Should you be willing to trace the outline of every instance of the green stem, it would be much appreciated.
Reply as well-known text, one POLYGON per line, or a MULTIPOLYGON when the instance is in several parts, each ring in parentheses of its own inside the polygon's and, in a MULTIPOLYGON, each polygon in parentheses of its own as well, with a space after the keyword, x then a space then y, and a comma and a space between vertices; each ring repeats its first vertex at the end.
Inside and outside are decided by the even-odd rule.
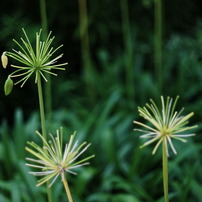
POLYGON ((79 0, 79 5, 80 23, 80 32, 81 44, 82 58, 84 66, 85 69, 86 67, 85 73, 87 77, 90 76, 91 72, 91 68, 89 64, 90 58, 89 42, 88 29, 88 22, 87 9, 86 0, 79 0))
POLYGON ((168 195, 168 158, 166 149, 166 145, 165 141, 167 140, 164 140, 162 146, 162 158, 163 174, 163 180, 164 194, 164 198, 165 202, 169 202, 168 195))
POLYGON ((49 188, 49 182, 46 183, 47 187, 47 190, 48 202, 52 202, 53 201, 52 198, 52 191, 50 186, 49 188))
POLYGON ((162 0, 155 0, 155 25, 154 42, 154 47, 155 71, 156 76, 158 84, 158 88, 160 95, 162 92, 162 84, 163 78, 162 80, 163 73, 162 75, 163 70, 162 65, 162 54, 163 56, 162 49, 162 0))
MULTIPOLYGON (((48 82, 45 83, 45 103, 46 108, 45 108, 47 116, 47 119, 50 123, 51 118, 52 108, 51 96, 52 98, 51 91, 51 78, 50 74, 47 74, 46 77, 48 81, 48 82)), ((41 25, 43 30, 42 35, 43 39, 45 40, 48 34, 48 27, 46 11, 46 0, 39 0, 40 4, 41 21, 41 25)))
POLYGON ((47 26, 47 21, 46 8, 46 4, 45 0, 39 0, 40 4, 40 8, 41 20, 41 24, 43 31, 43 36, 45 40, 45 37, 47 37, 47 29, 48 31, 47 26))
POLYGON ((37 85, 38 89, 39 105, 40 112, 41 124, 42 134, 45 139, 46 139, 46 128, 45 119, 44 106, 43 97, 42 88, 41 81, 41 77, 39 72, 37 72, 38 76, 37 74, 37 85))
MULTIPOLYGON (((45 117, 44 108, 43 95, 42 90, 41 77, 39 72, 35 73, 37 74, 37 85, 38 89, 39 105, 40 112, 41 124, 41 128, 43 137, 46 139, 46 128, 45 117)), ((54 201, 52 199, 52 194, 51 189, 52 188, 48 187, 49 183, 47 181, 47 189, 48 201, 50 202, 54 201)))
POLYGON ((128 6, 128 0, 120 0, 121 13, 122 23, 123 42, 124 43, 125 53, 124 57, 125 61, 126 75, 126 89, 127 95, 129 99, 134 100, 134 90, 133 85, 134 87, 134 82, 133 77, 134 79, 134 74, 132 66, 132 42, 130 28, 130 24, 128 6))
POLYGON ((92 99, 94 96, 94 88, 93 90, 94 83, 93 85, 94 81, 93 78, 94 78, 93 74, 93 70, 91 62, 91 57, 89 41, 88 24, 88 17, 87 8, 87 4, 86 0, 79 0, 79 12, 80 30, 81 49, 83 68, 84 66, 84 80, 88 88, 87 88, 89 93, 92 99))
POLYGON ((73 202, 73 201, 69 187, 67 181, 65 177, 64 178, 62 181, 67 195, 67 197, 69 201, 69 202, 73 202))
MULTIPOLYGON (((45 95, 46 111, 48 120, 50 123, 52 109, 51 94, 51 77, 48 73, 46 77, 49 82, 46 82, 45 87, 45 95)), ((39 0, 40 4, 41 23, 42 28, 43 30, 42 34, 43 40, 45 40, 48 34, 48 27, 46 11, 46 0, 39 0)), ((39 99, 41 104, 40 104, 41 122, 43 126, 42 127, 42 133, 45 139, 46 139, 46 132, 45 119, 44 108, 43 99, 41 82, 41 78, 39 74, 38 73, 38 77, 40 77, 38 83, 38 90, 40 93, 39 99)), ((52 199, 52 192, 50 187, 48 187, 49 183, 48 181, 47 184, 47 191, 48 201, 50 202, 54 201, 52 199)))
POLYGON ((48 124, 48 128, 49 128, 51 120, 52 112, 52 100, 51 85, 51 75, 49 74, 47 74, 46 77, 48 81, 48 82, 45 83, 45 97, 46 111, 48 124))

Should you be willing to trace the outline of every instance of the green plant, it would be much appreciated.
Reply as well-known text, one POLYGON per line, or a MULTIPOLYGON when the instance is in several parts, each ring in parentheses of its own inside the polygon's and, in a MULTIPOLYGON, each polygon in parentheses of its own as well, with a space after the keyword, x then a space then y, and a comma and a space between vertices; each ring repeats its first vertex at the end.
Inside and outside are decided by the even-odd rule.
POLYGON ((168 158, 169 154, 168 147, 169 144, 174 154, 178 154, 172 142, 172 138, 173 139, 179 140, 186 143, 185 137, 194 136, 196 134, 184 134, 185 131, 198 127, 196 126, 186 126, 189 118, 193 116, 193 112, 185 116, 181 115, 183 109, 179 112, 175 111, 176 104, 179 97, 176 97, 174 104, 172 98, 168 97, 165 103, 163 96, 161 96, 162 109, 160 111, 152 99, 150 104, 146 104, 144 108, 139 107, 138 110, 141 116, 149 122, 152 126, 144 124, 135 120, 134 123, 144 127, 144 130, 140 129, 134 129, 144 133, 146 133, 140 137, 149 140, 140 147, 142 148, 152 143, 158 141, 153 150, 151 154, 155 154, 161 143, 162 145, 162 156, 163 174, 163 178, 164 196, 165 202, 169 202, 168 193, 168 158))
MULTIPOLYGON (((40 110, 41 122, 42 133, 45 139, 46 137, 46 128, 44 107, 43 96, 42 90, 41 77, 47 82, 47 80, 44 74, 49 74, 57 76, 50 70, 54 69, 58 69, 63 70, 65 69, 60 67, 65 65, 68 63, 55 64, 59 58, 61 58, 63 54, 61 54, 53 59, 52 57, 55 52, 62 47, 62 45, 54 49, 51 45, 54 39, 54 37, 51 38, 51 31, 49 34, 46 39, 47 40, 41 41, 40 39, 42 30, 39 31, 39 33, 36 33, 36 44, 35 48, 31 45, 30 41, 24 29, 22 29, 26 39, 21 38, 22 45, 14 39, 14 41, 20 49, 20 51, 12 50, 15 52, 4 52, 2 55, 2 62, 5 69, 7 65, 7 56, 12 58, 22 64, 22 66, 16 65, 10 65, 17 69, 9 75, 7 80, 5 84, 5 94, 7 95, 11 92, 13 83, 11 79, 13 77, 23 77, 14 84, 22 83, 21 88, 29 78, 35 73, 35 83, 37 83, 39 100, 39 106, 40 110)), ((48 195, 49 201, 52 201, 51 192, 48 187, 48 195)))
POLYGON ((35 73, 35 83, 37 83, 38 91, 41 122, 42 136, 38 131, 37 134, 43 139, 43 146, 41 149, 36 143, 28 143, 33 147, 40 153, 40 155, 35 152, 31 149, 27 147, 26 148, 29 152, 36 156, 40 160, 32 159, 28 158, 28 160, 44 165, 45 166, 36 166, 32 164, 26 164, 32 167, 45 168, 43 169, 52 170, 50 171, 35 173, 37 172, 31 172, 32 174, 37 175, 46 175, 42 180, 41 184, 47 182, 48 190, 47 188, 48 196, 48 200, 52 202, 52 197, 50 187, 49 183, 49 179, 55 176, 53 183, 60 173, 69 201, 71 202, 72 198, 70 192, 65 176, 64 172, 67 171, 71 172, 70 169, 73 168, 78 167, 82 165, 86 165, 86 163, 80 164, 81 162, 85 161, 93 156, 80 161, 77 163, 71 163, 79 157, 81 153, 86 150, 89 145, 84 148, 80 153, 78 153, 85 143, 77 148, 77 141, 71 149, 72 140, 73 142, 74 134, 71 138, 68 146, 66 145, 64 156, 62 158, 62 148, 63 140, 62 129, 60 132, 62 137, 59 136, 59 131, 57 131, 57 136, 55 139, 52 137, 53 142, 48 145, 46 134, 46 123, 43 98, 41 78, 42 78, 47 82, 45 74, 57 75, 50 70, 56 69, 63 70, 65 69, 60 66, 64 66, 68 63, 57 64, 57 60, 61 58, 63 54, 58 55, 57 57, 53 58, 52 57, 55 52, 62 47, 62 45, 54 49, 51 45, 54 37, 51 38, 51 31, 44 41, 40 40, 42 29, 36 35, 36 46, 34 50, 27 35, 23 28, 23 32, 25 36, 25 40, 21 37, 22 45, 14 39, 14 41, 19 47, 22 50, 18 51, 13 49, 14 52, 4 52, 2 55, 2 63, 4 68, 6 68, 8 61, 7 56, 12 58, 21 63, 23 65, 10 65, 13 67, 18 69, 9 75, 5 83, 5 93, 7 96, 11 92, 13 84, 12 77, 23 77, 14 84, 22 83, 21 88, 31 76, 35 73))
MULTIPOLYGON (((35 48, 31 45, 30 41, 24 29, 22 29, 23 32, 25 36, 25 39, 21 38, 22 44, 22 45, 18 42, 15 40, 13 40, 18 46, 20 49, 20 51, 15 51, 17 50, 13 49, 14 52, 9 52, 7 51, 3 53, 2 57, 4 57, 4 61, 6 56, 10 57, 19 62, 24 66, 14 65, 10 65, 18 70, 13 71, 13 73, 9 74, 10 78, 17 77, 22 77, 22 78, 14 84, 22 83, 21 86, 22 88, 25 83, 32 75, 33 74, 35 74, 35 82, 38 83, 41 77, 47 82, 47 80, 44 74, 47 73, 55 76, 58 75, 54 73, 50 70, 56 69, 63 70, 65 69, 60 66, 64 66, 68 63, 56 64, 57 60, 61 58, 63 54, 58 55, 57 57, 53 58, 52 57, 55 52, 63 46, 62 44, 58 47, 54 49, 51 45, 55 37, 51 37, 51 31, 46 39, 47 40, 41 41, 40 39, 42 30, 39 31, 39 33, 36 33, 36 44, 35 48)), ((4 65, 4 69, 5 67, 7 65, 4 65)))
POLYGON ((68 173, 77 174, 71 170, 89 164, 87 160, 94 157, 94 154, 84 159, 75 162, 77 159, 90 145, 85 146, 86 142, 79 145, 77 140, 73 145, 75 134, 71 135, 69 142, 65 145, 64 154, 63 151, 63 130, 62 128, 56 131, 56 137, 51 136, 52 141, 47 142, 45 138, 37 131, 37 135, 41 138, 43 143, 43 147, 38 146, 35 142, 27 142, 32 148, 26 146, 26 150, 36 157, 36 159, 31 158, 27 158, 28 161, 31 161, 31 165, 29 162, 25 165, 35 168, 42 169, 42 171, 32 172, 29 173, 38 176, 44 176, 40 181, 39 179, 37 186, 39 186, 43 184, 52 178, 53 179, 49 186, 53 186, 52 185, 58 177, 60 175, 65 188, 66 192, 69 202, 73 201, 67 181, 65 176, 65 172, 70 172, 68 173))

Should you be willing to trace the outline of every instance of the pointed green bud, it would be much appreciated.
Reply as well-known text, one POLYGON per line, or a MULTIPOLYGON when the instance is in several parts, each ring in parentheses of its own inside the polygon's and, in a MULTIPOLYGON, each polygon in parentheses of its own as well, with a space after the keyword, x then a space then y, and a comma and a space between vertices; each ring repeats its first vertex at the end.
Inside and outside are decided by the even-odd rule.
POLYGON ((8 57, 4 54, 7 52, 3 52, 3 53, 1 57, 1 58, 2 65, 5 69, 8 63, 8 57))
POLYGON ((13 82, 11 78, 10 77, 9 75, 4 85, 4 91, 6 96, 10 94, 12 90, 13 86, 13 82))

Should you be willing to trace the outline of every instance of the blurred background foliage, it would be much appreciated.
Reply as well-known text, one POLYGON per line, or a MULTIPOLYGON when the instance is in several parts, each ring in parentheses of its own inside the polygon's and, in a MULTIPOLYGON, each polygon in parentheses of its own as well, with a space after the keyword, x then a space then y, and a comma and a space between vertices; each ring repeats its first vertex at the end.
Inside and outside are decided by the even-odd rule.
MULTIPOLYGON (((104 0, 100 1, 88 0, 64 1, 48 0, 46 4, 46 11, 48 30, 52 30, 56 37, 54 45, 64 44, 62 50, 64 54, 63 60, 69 63, 65 72, 58 72, 58 77, 52 78, 51 82, 52 90, 52 114, 48 130, 53 132, 62 125, 66 132, 66 140, 76 129, 78 138, 92 143, 89 153, 93 153, 97 156, 91 161, 91 165, 79 171, 79 175, 75 177, 67 175, 75 202, 159 202, 163 201, 163 192, 161 170, 161 154, 151 155, 152 146, 141 150, 139 149, 140 141, 137 133, 133 131, 133 120, 138 118, 137 106, 142 106, 151 98, 158 102, 161 95, 175 97, 180 94, 178 108, 185 107, 185 112, 195 111, 195 115, 190 124, 198 124, 195 137, 186 144, 180 144, 176 143, 179 154, 169 159, 170 201, 189 202, 202 202, 202 176, 201 172, 202 154, 201 134, 202 122, 202 26, 201 2, 195 0, 191 1, 173 0, 168 1, 152 0, 104 0)), ((24 148, 28 139, 38 141, 34 131, 40 128, 38 113, 38 97, 35 84, 30 81, 22 88, 15 86, 11 95, 4 97, 3 85, 11 69, 0 68, 0 76, 0 171, 0 202, 13 201, 17 202, 46 201, 45 187, 35 188, 36 178, 28 174, 29 168, 25 167, 25 158, 27 154, 24 148)), ((36 32, 41 28, 44 18, 41 19, 40 6, 43 1, 1 1, 0 14, 0 48, 1 52, 15 48, 12 38, 19 39, 22 35, 21 27, 24 27, 33 42, 36 32)), ((55 201, 65 201, 65 194, 60 182, 56 182, 53 186, 55 201)))

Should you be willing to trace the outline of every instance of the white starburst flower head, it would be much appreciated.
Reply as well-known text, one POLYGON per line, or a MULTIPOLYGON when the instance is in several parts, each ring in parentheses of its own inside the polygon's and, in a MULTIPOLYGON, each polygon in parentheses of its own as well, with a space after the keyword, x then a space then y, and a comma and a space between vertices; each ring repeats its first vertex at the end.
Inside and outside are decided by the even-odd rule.
POLYGON ((62 182, 65 177, 65 173, 68 172, 72 174, 76 174, 75 169, 79 167, 84 166, 89 164, 88 160, 94 157, 94 155, 92 155, 83 159, 80 159, 81 154, 85 152, 91 144, 87 144, 86 141, 79 145, 78 140, 74 142, 75 134, 71 135, 69 142, 65 144, 63 153, 63 132, 62 128, 56 131, 56 136, 55 138, 50 134, 51 139, 48 143, 41 134, 37 130, 36 132, 38 136, 42 139, 43 143, 42 147, 33 142, 27 142, 30 147, 26 147, 26 150, 32 154, 36 158, 25 158, 32 163, 26 163, 27 166, 35 168, 41 171, 28 172, 35 176, 43 176, 39 181, 38 179, 37 187, 43 184, 49 180, 52 179, 52 180, 49 186, 51 186, 60 175, 62 182))
POLYGON ((165 103, 164 98, 162 95, 161 98, 162 109, 160 111, 152 99, 150 99, 151 103, 152 104, 147 103, 145 107, 138 107, 139 114, 150 123, 148 125, 137 121, 134 121, 134 123, 141 126, 146 129, 134 129, 135 131, 139 131, 143 133, 145 133, 139 137, 145 139, 150 139, 144 143, 141 147, 142 148, 154 142, 157 142, 151 154, 155 154, 157 150, 161 143, 165 144, 167 156, 169 156, 168 147, 169 144, 171 148, 175 155, 177 152, 172 142, 173 138, 182 142, 187 142, 185 138, 188 137, 196 135, 192 133, 185 134, 184 132, 192 129, 197 127, 196 125, 194 126, 186 126, 188 122, 188 119, 192 117, 194 114, 193 112, 189 113, 190 114, 184 116, 182 115, 183 109, 179 112, 175 111, 176 104, 178 100, 179 96, 178 95, 174 101, 174 103, 172 98, 168 97, 167 98, 165 103))
POLYGON ((56 76, 58 75, 54 73, 51 70, 55 69, 60 70, 64 70, 63 66, 67 65, 69 63, 63 63, 59 64, 57 63, 58 59, 62 58, 63 54, 59 54, 58 56, 54 57, 52 56, 64 45, 61 45, 56 48, 52 48, 52 43, 55 37, 51 37, 51 31, 45 40, 43 42, 41 39, 42 30, 36 33, 36 41, 34 46, 33 47, 24 29, 22 29, 22 30, 24 34, 25 38, 21 38, 21 43, 15 40, 16 39, 12 40, 18 45, 19 50, 17 50, 13 49, 13 52, 5 51, 2 55, 2 64, 4 68, 5 68, 8 62, 7 56, 14 59, 14 60, 18 61, 19 65, 14 65, 12 64, 11 66, 17 69, 13 73, 9 74, 10 78, 14 77, 18 77, 20 78, 15 84, 21 83, 21 88, 29 78, 35 73, 35 82, 37 82, 38 78, 38 76, 42 76, 45 81, 47 81, 45 74, 50 74, 56 76))

